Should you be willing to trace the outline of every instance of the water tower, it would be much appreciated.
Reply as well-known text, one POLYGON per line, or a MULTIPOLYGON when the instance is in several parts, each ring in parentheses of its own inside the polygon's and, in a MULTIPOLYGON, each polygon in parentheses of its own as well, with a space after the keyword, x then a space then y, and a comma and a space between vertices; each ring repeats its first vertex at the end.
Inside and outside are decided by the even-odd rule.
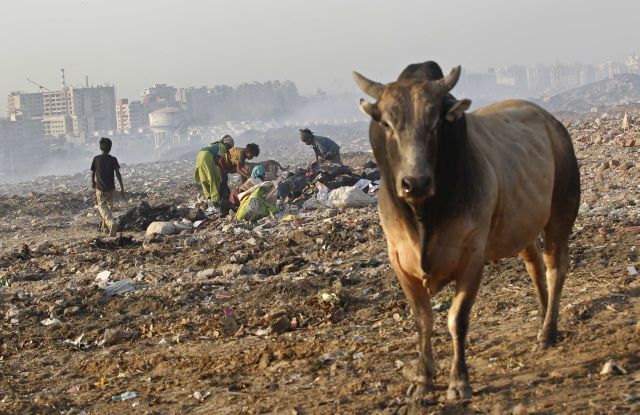
POLYGON ((163 145, 169 137, 173 137, 182 123, 182 117, 180 111, 173 107, 167 107, 151 112, 149 116, 150 127, 154 134, 154 139, 156 150, 163 145))

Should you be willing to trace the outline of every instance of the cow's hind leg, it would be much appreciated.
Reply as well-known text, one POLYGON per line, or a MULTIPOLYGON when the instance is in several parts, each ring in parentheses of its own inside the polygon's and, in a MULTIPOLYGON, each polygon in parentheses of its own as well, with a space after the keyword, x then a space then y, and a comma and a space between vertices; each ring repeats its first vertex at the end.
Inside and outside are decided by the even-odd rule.
POLYGON ((569 263, 568 246, 569 230, 557 224, 550 223, 545 230, 544 262, 546 266, 546 275, 547 285, 549 292, 547 310, 541 331, 538 336, 539 345, 541 349, 547 348, 556 342, 558 330, 558 323, 560 300, 565 277, 568 270, 569 263))
POLYGON ((543 260, 535 241, 531 245, 527 246, 520 254, 525 263, 527 271, 531 278, 536 291, 537 298, 540 309, 541 320, 544 322, 546 315, 548 300, 548 293, 545 278, 545 270, 543 260))
POLYGON ((419 336, 418 345, 418 361, 416 381, 417 385, 415 396, 420 396, 434 387, 435 365, 431 343, 431 339, 433 328, 433 312, 431 306, 431 299, 421 280, 413 277, 403 272, 400 267, 394 266, 397 275, 402 288, 413 312, 417 331, 419 336))
POLYGON ((469 381, 468 369, 466 364, 465 355, 465 341, 468 328, 471 309, 477 293, 481 279, 483 267, 482 264, 468 268, 468 271, 457 276, 456 281, 456 293, 448 317, 448 325, 453 341, 454 354, 450 376, 450 381, 447 393, 447 398, 451 400, 459 399, 469 399, 472 395, 472 390, 469 381))
POLYGON ((547 310, 541 331, 538 336, 539 346, 544 349, 556 342, 558 327, 559 305, 565 277, 569 267, 568 241, 578 212, 580 197, 580 176, 576 158, 571 143, 571 139, 566 130, 558 121, 554 121, 564 140, 556 149, 556 166, 554 186, 551 204, 551 214, 548 222, 544 229, 544 262, 546 266, 546 272, 547 288, 549 292, 547 310))
POLYGON ((539 347, 543 349, 553 345, 557 339, 560 299, 565 277, 569 267, 569 260, 568 243, 571 231, 577 212, 578 199, 576 198, 562 206, 552 206, 552 215, 545 228, 544 243, 544 262, 546 266, 546 274, 547 286, 549 293, 547 310, 541 331, 538 336, 539 347))

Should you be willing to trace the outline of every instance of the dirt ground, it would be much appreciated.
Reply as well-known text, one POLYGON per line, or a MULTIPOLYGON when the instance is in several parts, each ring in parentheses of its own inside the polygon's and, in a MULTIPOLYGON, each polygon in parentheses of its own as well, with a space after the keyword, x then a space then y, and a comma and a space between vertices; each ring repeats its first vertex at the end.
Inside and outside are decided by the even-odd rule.
MULTIPOLYGON (((533 413, 640 413, 640 277, 627 267, 640 268, 640 167, 637 148, 579 145, 577 149, 582 171, 583 201, 571 244, 572 263, 561 304, 559 345, 545 352, 533 352, 539 319, 533 287, 521 261, 515 258, 485 267, 484 281, 472 314, 467 350, 474 397, 466 402, 445 401, 452 347, 445 320, 453 286, 434 297, 435 319, 434 349, 437 362, 437 390, 418 403, 406 397, 417 353, 413 319, 387 259, 384 237, 374 208, 297 212, 295 222, 272 218, 253 225, 224 220, 206 222, 191 234, 149 238, 142 232, 127 232, 115 239, 99 234, 87 174, 0 187, 0 343, 0 413, 51 414, 142 413, 258 414, 533 413), (99 271, 111 271, 110 281, 129 280, 136 290, 110 297, 95 283, 99 271), (610 358, 618 364, 612 374, 599 374, 610 358), (128 391, 139 394, 134 399, 116 401, 112 398, 128 391)), ((118 206, 121 212, 141 202, 183 204, 195 198, 188 162, 123 167, 130 196, 118 206)), ((347 162, 360 164, 361 155, 347 162)))

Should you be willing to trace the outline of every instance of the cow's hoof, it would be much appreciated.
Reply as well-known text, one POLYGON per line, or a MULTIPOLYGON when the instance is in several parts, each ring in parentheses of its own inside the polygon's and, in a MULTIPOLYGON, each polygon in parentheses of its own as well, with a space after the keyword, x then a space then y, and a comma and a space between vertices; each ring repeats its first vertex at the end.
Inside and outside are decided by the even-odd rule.
POLYGON ((470 386, 467 382, 460 381, 450 385, 447 391, 447 399, 451 401, 460 399, 463 400, 471 399, 472 395, 472 390, 470 386))
POLYGON ((549 349, 549 345, 542 341, 538 340, 534 345, 531 350, 532 353, 537 353, 544 352, 548 347, 549 349))
POLYGON ((547 348, 551 346, 556 343, 558 337, 558 333, 557 329, 547 329, 543 328, 543 329, 539 331, 537 338, 539 344, 547 348))
POLYGON ((422 398, 426 394, 434 390, 434 384, 418 383, 412 383, 407 390, 406 395, 407 397, 418 398, 422 398))
POLYGON ((536 346, 534 347, 534 351, 544 351, 548 349, 554 345, 557 341, 557 337, 555 334, 551 335, 546 335, 542 332, 538 337, 538 341, 536 346))
POLYGON ((537 351, 545 351, 555 345, 556 342, 555 339, 553 340, 540 340, 537 345, 537 351))

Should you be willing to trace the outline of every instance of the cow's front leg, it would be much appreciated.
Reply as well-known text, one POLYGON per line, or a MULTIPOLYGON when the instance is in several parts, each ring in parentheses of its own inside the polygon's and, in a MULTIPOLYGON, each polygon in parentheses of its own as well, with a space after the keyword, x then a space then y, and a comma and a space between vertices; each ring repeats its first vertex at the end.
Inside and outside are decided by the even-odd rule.
POLYGON ((447 396, 449 400, 462 399, 469 399, 472 395, 472 390, 469 381, 468 371, 465 359, 465 340, 468 329, 470 312, 477 293, 482 275, 482 264, 469 267, 465 271, 456 276, 456 293, 448 317, 448 326, 452 337, 454 353, 447 396))
POLYGON ((423 284, 421 279, 410 276, 397 266, 397 261, 394 267, 402 288, 413 312, 417 331, 419 336, 418 345, 418 361, 416 381, 417 385, 414 395, 420 397, 434 388, 435 365, 431 343, 431 339, 433 328, 433 315, 430 296, 423 284))

